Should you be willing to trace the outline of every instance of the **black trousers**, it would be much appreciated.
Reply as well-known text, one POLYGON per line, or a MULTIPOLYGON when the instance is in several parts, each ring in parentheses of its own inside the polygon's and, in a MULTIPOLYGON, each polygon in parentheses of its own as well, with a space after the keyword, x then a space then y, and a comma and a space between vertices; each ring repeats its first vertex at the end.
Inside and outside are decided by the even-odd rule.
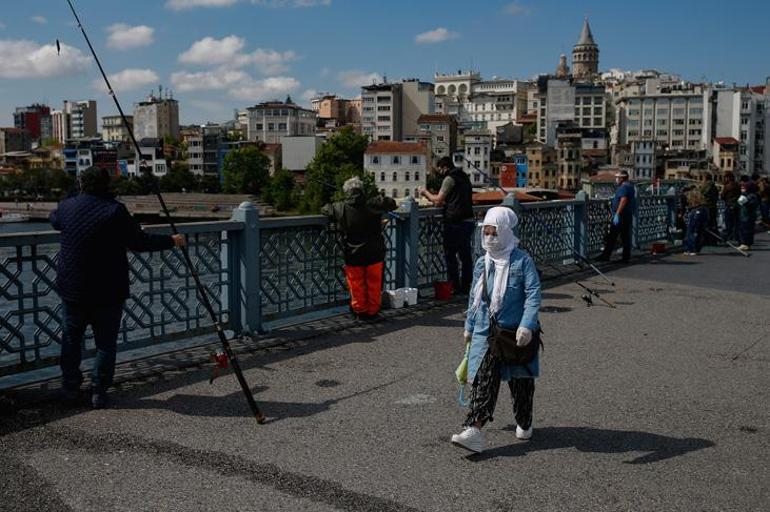
POLYGON ((630 214, 625 216, 621 216, 619 225, 611 224, 610 231, 605 239, 605 246, 601 258, 609 260, 616 247, 618 236, 620 236, 623 246, 622 261, 626 262, 630 261, 632 240, 632 226, 633 218, 630 214))
POLYGON ((448 278, 453 284, 455 293, 468 294, 470 289, 473 277, 472 240, 476 225, 472 222, 460 222, 458 223, 444 223, 443 228, 443 242, 448 278), (458 267, 458 256, 462 269, 462 277, 458 267))
MULTIPOLYGON (((463 425, 470 426, 478 422, 482 425, 492 421, 500 386, 500 361, 488 350, 480 366, 473 383, 470 399, 470 410, 463 425)), ((511 397, 514 417, 518 426, 525 430, 531 426, 533 413, 533 402, 535 386, 535 378, 515 378, 507 382, 512 396, 511 397)))

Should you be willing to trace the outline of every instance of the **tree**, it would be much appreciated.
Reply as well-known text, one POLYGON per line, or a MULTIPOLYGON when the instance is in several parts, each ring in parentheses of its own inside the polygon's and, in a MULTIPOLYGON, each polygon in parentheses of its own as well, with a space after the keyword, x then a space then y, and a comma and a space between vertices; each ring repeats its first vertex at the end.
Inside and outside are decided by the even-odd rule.
POLYGON ((265 190, 265 200, 272 204, 278 211, 287 211, 291 210, 296 206, 297 198, 297 194, 295 178, 292 172, 286 169, 282 169, 275 172, 265 190))
MULTIPOLYGON (((356 134, 351 127, 344 127, 329 139, 320 149, 318 153, 308 166, 305 178, 305 187, 300 209, 305 213, 317 213, 323 205, 331 201, 342 197, 342 185, 345 180, 353 176, 364 177, 364 153, 368 145, 368 138, 363 135, 356 134)), ((365 180, 367 194, 377 194, 373 180, 365 180)))
POLYGON ((160 179, 160 187, 162 192, 170 192, 191 191, 195 189, 198 185, 196 177, 192 173, 186 163, 180 162, 174 162, 171 167, 170 171, 160 179))
POLYGON ((218 176, 208 175, 204 175, 199 178, 198 183, 196 190, 205 193, 219 193, 221 190, 221 185, 220 180, 218 176))
POLYGON ((223 190, 227 193, 239 193, 259 195, 269 179, 269 171, 270 159, 255 146, 247 146, 229 152, 224 159, 223 172, 224 181, 223 190))
POLYGON ((531 123, 526 127, 525 132, 525 141, 530 141, 535 140, 535 139, 537 135, 537 124, 535 123, 531 123))
POLYGON ((113 183, 113 190, 115 194, 119 196, 140 195, 142 192, 142 186, 136 178, 120 176, 113 183))

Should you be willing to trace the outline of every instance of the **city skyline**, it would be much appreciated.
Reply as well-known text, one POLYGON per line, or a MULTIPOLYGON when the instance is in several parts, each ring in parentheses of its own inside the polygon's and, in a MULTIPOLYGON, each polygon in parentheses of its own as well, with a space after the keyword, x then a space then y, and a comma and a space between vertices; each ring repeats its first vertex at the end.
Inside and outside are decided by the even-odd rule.
MULTIPOLYGON (((381 10, 382 4, 341 0, 168 0, 160 2, 136 2, 104 9, 102 1, 82 0, 75 4, 125 109, 162 84, 180 100, 181 121, 186 124, 231 119, 234 109, 290 95, 304 105, 311 96, 322 91, 357 97, 360 87, 385 76, 393 80, 409 77, 432 81, 434 71, 449 72, 472 67, 483 75, 525 79, 555 71, 560 53, 570 54, 586 15, 601 48, 600 69, 658 69, 690 80, 763 85, 767 74, 760 37, 763 19, 770 17, 770 7, 758 2, 734 2, 730 25, 725 25, 723 4, 710 2, 670 5, 656 1, 647 2, 643 11, 622 6, 607 12, 612 4, 601 1, 583 2, 579 7, 551 2, 483 2, 468 8, 466 3, 425 1, 416 6, 398 0, 389 2, 389 9, 381 10), (633 27, 624 22, 633 18, 633 27)), ((64 1, 44 0, 33 5, 12 4, 0 16, 0 90, 0 126, 12 125, 13 107, 40 102, 59 109, 64 99, 97 99, 100 118, 116 112, 104 90, 96 67, 64 1), (56 39, 61 41, 61 55, 56 54, 56 39)))

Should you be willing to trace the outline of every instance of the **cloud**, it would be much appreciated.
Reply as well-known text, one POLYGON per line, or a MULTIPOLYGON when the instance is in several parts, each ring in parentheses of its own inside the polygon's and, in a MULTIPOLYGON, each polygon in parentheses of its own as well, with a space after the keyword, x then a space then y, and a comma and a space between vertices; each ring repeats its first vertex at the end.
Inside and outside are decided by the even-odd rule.
POLYGON ((226 89, 235 85, 253 80, 247 73, 236 70, 216 69, 216 70, 192 73, 186 72, 176 72, 171 74, 171 82, 174 88, 180 92, 188 92, 204 90, 211 90, 226 89))
POLYGON ((146 25, 132 26, 121 23, 110 25, 106 30, 109 34, 107 46, 114 49, 123 50, 145 46, 152 44, 154 40, 154 29, 146 25))
POLYGON ((415 36, 415 42, 419 44, 433 44, 442 42, 459 37, 459 33, 452 32, 443 27, 440 27, 433 30, 422 33, 415 36))
POLYGON ((260 80, 252 80, 241 84, 235 87, 230 90, 230 96, 235 99, 252 102, 258 102, 272 99, 276 99, 295 91, 300 87, 300 82, 292 77, 287 77, 280 76, 276 77, 271 77, 260 80))
POLYGON ((304 100, 309 103, 311 99, 312 99, 318 96, 318 91, 314 89, 307 89, 302 93, 300 97, 304 100))
POLYGON ((2 22, 0 22, 0 30, 5 29, 6 27, 6 25, 2 22))
MULTIPOLYGON (((138 89, 150 85, 154 85, 159 81, 159 77, 157 73, 150 69, 126 69, 122 71, 108 76, 109 81, 116 92, 129 91, 138 89)), ((92 84, 94 88, 103 92, 107 92, 106 86, 102 79, 95 79, 92 84)))
POLYGON ((290 7, 293 8, 313 7, 320 6, 330 6, 333 0, 250 0, 254 4, 274 8, 290 7))
POLYGON ((165 5, 166 8, 177 11, 192 9, 200 7, 227 7, 235 4, 239 0, 168 0, 165 5))
POLYGON ((364 71, 356 70, 338 72, 337 79, 341 84, 348 88, 357 88, 366 85, 370 85, 374 82, 379 82, 383 79, 378 73, 368 73, 364 71))
POLYGON ((18 79, 29 78, 46 78, 71 74, 84 70, 90 65, 91 59, 78 49, 61 43, 61 54, 57 54, 57 49, 55 44, 40 45, 36 42, 25 40, 0 40, 0 78, 18 79))
POLYGON ((530 10, 529 7, 521 5, 517 1, 512 3, 508 4, 504 7, 504 11, 509 14, 515 16, 520 16, 529 14, 530 10))
POLYGON ((45 17, 37 15, 30 18, 33 22, 43 25, 48 23, 48 21, 45 17))
POLYGON ((241 68, 251 64, 264 74, 277 74, 286 72, 289 68, 288 63, 297 59, 297 55, 292 51, 279 52, 271 49, 263 49, 259 48, 249 54, 241 51, 245 45, 245 39, 232 35, 219 40, 209 37, 197 41, 186 51, 179 56, 178 61, 185 64, 225 66, 231 68, 241 68))

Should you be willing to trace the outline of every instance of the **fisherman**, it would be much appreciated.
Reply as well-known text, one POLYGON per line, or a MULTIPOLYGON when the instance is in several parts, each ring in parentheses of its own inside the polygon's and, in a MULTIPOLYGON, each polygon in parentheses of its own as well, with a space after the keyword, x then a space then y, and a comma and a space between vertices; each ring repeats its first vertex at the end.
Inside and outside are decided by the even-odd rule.
POLYGON ((687 231, 684 243, 684 254, 688 256, 695 256, 699 254, 705 242, 705 231, 709 221, 709 213, 708 202, 701 189, 691 186, 686 190, 687 210, 687 231))
POLYGON ((79 174, 80 193, 61 202, 56 210, 51 213, 50 221, 55 230, 61 231, 61 245, 58 257, 56 288, 62 300, 62 335, 60 365, 62 371, 63 399, 68 403, 78 402, 83 377, 80 367, 85 332, 88 325, 92 328, 96 350, 92 380, 92 407, 101 408, 108 406, 107 389, 111 386, 115 369, 117 341, 124 303, 129 296, 129 279, 127 250, 141 252, 158 251, 186 245, 183 235, 157 235, 145 233, 123 204, 115 200, 110 191, 110 177, 107 170, 90 167, 79 174))
POLYGON ((740 187, 736 181, 734 173, 730 172, 726 172, 724 178, 724 184, 720 196, 725 205, 724 212, 724 218, 725 230, 724 237, 727 241, 736 240, 737 236, 738 210, 739 210, 737 201, 741 194, 740 187))
POLYGON ((603 253, 598 257, 598 261, 610 261, 611 254, 614 252, 619 235, 623 245, 622 262, 629 263, 631 253, 633 213, 635 206, 636 190, 629 181, 629 175, 627 171, 621 170, 615 174, 615 180, 618 187, 611 203, 610 222, 611 220, 610 230, 606 238, 603 253))
POLYGON ((443 157, 436 163, 436 171, 443 179, 439 192, 435 195, 421 186, 419 193, 435 205, 443 208, 443 244, 448 278, 452 282, 455 294, 468 295, 473 277, 473 265, 471 241, 475 230, 475 224, 472 199, 472 185, 466 173, 462 170, 455 167, 451 157, 443 157), (462 275, 458 267, 458 256, 462 267, 462 275))
POLYGON ((352 177, 343 183, 344 201, 327 204, 322 209, 322 213, 330 217, 340 230, 344 241, 344 249, 345 273, 351 297, 350 309, 355 318, 370 319, 375 317, 380 313, 384 262, 386 246, 382 230, 382 215, 398 207, 393 199, 380 195, 368 198, 364 189, 363 181, 357 177, 352 177))

